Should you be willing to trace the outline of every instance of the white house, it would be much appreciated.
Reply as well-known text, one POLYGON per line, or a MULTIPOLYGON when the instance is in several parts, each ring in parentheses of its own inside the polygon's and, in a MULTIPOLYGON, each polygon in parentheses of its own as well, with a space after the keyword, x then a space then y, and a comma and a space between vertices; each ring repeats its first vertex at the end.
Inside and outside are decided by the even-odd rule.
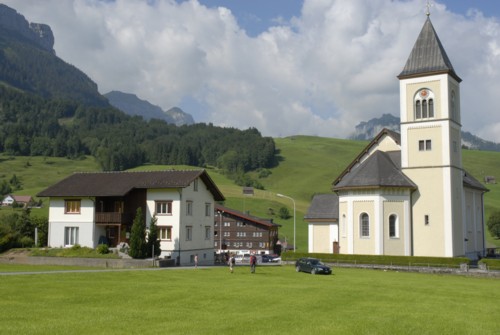
POLYGON ((3 198, 2 202, 2 206, 9 206, 13 205, 13 204, 15 201, 13 196, 11 195, 7 195, 3 198))
POLYGON ((152 218, 156 216, 161 242, 161 257, 170 257, 176 259, 179 264, 190 264, 194 262, 194 256, 198 255, 199 264, 214 264, 214 245, 213 230, 215 201, 224 201, 224 197, 205 170, 190 170, 180 171, 170 170, 169 171, 131 172, 76 173, 39 193, 38 197, 50 197, 48 245, 52 247, 68 247, 76 244, 92 248, 101 243, 106 243, 113 247, 122 242, 129 242, 131 228, 138 208, 142 209, 145 221, 148 228, 152 218))
POLYGON ((463 169, 461 153, 461 136, 460 79, 456 73, 434 29, 428 16, 400 76, 400 90, 401 134, 385 129, 378 134, 333 183, 332 188, 336 195, 325 198, 315 197, 306 217, 309 223, 309 252, 334 252, 354 254, 450 257, 463 256, 474 258, 485 254, 484 215, 484 193, 488 191, 484 186, 463 169))
POLYGON ((12 206, 14 203, 21 204, 26 207, 30 205, 33 201, 32 197, 28 195, 29 196, 15 195, 6 195, 2 201, 2 206, 12 206))

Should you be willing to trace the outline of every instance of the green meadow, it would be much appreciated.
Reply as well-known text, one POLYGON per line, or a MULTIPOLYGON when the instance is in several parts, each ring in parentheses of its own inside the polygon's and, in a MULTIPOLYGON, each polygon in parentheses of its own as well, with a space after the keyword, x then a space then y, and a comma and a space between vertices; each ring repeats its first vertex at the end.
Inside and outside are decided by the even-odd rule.
MULTIPOLYGON (((276 223, 281 224, 280 237, 289 241, 293 241, 293 204, 291 200, 275 196, 279 193, 292 197, 295 201, 296 209, 296 237, 298 251, 306 252, 307 248, 307 224, 303 219, 314 194, 331 192, 332 183, 350 162, 358 155, 369 142, 307 136, 294 136, 283 138, 275 138, 280 160, 279 166, 269 169, 270 173, 266 178, 259 178, 258 171, 249 174, 264 186, 264 190, 255 190, 255 196, 244 196, 241 187, 214 168, 207 167, 207 171, 226 197, 226 206, 242 211, 248 211, 253 215, 273 219, 276 223), (277 214, 282 206, 288 208, 292 217, 286 220, 281 220, 277 214)), ((71 160, 63 158, 39 157, 12 157, 0 155, 0 179, 9 179, 15 173, 23 182, 23 190, 14 193, 33 195, 62 179, 74 172, 99 171, 99 166, 91 156, 81 160, 71 160)), ((500 152, 463 150, 463 164, 465 169, 482 183, 484 176, 495 176, 500 182, 500 152)), ((487 184, 489 191, 485 196, 485 206, 486 218, 495 210, 500 210, 500 184, 487 184)), ((170 168, 183 169, 194 167, 182 166, 170 166, 146 165, 132 170, 154 170, 170 168)), ((487 233, 487 242, 489 246, 500 246, 500 240, 494 239, 487 233)), ((47 206, 33 211, 34 215, 47 215, 47 206)), ((10 209, 0 209, 0 215, 8 213, 10 209)))
MULTIPOLYGON (((388 271, 335 268, 332 276, 313 275, 295 272, 293 266, 258 266, 255 274, 250 274, 249 267, 236 267, 235 273, 230 274, 227 267, 155 269, 148 270, 79 272, 0 275, 0 334, 6 334, 415 334, 497 334, 500 326, 497 309, 500 293, 498 279, 388 271)), ((0 265, 0 272, 14 272, 22 269, 10 269, 8 265, 0 265)))

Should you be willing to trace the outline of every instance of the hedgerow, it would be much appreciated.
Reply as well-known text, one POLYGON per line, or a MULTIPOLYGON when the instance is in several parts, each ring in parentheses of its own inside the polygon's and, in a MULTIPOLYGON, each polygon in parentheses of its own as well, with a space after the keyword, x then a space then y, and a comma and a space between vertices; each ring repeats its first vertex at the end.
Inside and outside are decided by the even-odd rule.
POLYGON ((286 252, 281 255, 283 261, 294 261, 299 258, 308 257, 318 258, 327 263, 342 263, 349 264, 372 265, 412 266, 454 267, 459 267, 463 263, 470 264, 470 259, 463 257, 454 257, 450 258, 444 257, 429 257, 407 256, 368 255, 337 254, 317 253, 300 253, 286 252))

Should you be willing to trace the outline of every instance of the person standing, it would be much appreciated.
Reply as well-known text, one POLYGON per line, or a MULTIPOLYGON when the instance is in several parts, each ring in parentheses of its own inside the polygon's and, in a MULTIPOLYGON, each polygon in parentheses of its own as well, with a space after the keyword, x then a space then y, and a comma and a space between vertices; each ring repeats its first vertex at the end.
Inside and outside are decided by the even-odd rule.
POLYGON ((251 273, 255 273, 256 263, 257 263, 257 259, 255 255, 256 254, 252 254, 250 257, 250 265, 251 273))
POLYGON ((197 253, 194 257, 195 268, 197 268, 198 264, 198 255, 197 253))

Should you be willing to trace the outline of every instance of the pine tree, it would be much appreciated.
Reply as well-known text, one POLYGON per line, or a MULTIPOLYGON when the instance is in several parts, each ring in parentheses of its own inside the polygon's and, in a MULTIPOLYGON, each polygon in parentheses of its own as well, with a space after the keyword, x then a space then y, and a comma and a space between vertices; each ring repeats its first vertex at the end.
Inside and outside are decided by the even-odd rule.
POLYGON ((152 253, 154 249, 154 256, 159 256, 161 253, 161 248, 158 233, 157 219, 154 215, 151 219, 150 224, 148 237, 147 250, 148 257, 153 257, 152 253))
POLYGON ((143 216, 142 209, 139 207, 136 212, 136 215, 134 219, 131 231, 129 255, 133 258, 142 259, 146 258, 147 253, 146 252, 147 243, 146 242, 146 228, 143 216))

